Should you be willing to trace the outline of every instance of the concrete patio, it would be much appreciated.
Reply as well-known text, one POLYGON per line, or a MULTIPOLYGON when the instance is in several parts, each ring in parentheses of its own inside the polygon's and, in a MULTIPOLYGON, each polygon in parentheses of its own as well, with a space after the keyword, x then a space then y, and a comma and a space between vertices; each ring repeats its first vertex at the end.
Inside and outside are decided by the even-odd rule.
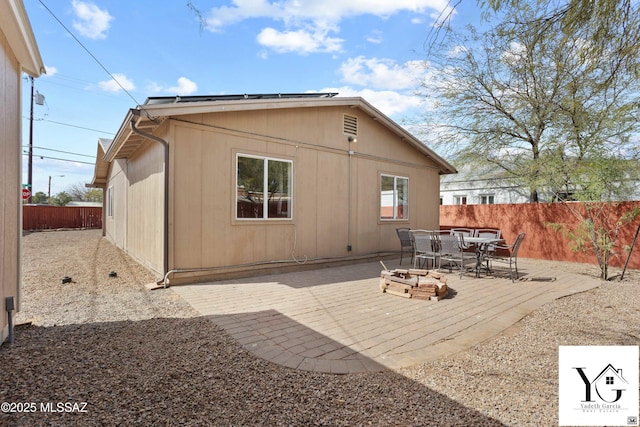
MULTIPOLYGON (((523 259, 518 262, 521 280, 514 283, 500 270, 493 276, 482 275, 479 279, 468 273, 460 279, 457 273, 448 274, 449 297, 437 302, 407 299, 383 293, 379 289, 380 263, 375 262, 234 280, 174 286, 173 291, 180 295, 196 309, 224 329, 248 350, 257 356, 278 364, 297 369, 340 374, 394 369, 449 356, 469 348, 502 332, 539 307, 555 299, 597 287, 601 282, 596 278, 557 271, 551 273, 534 260, 523 259)), ((398 268, 398 260, 385 262, 388 268, 398 268)), ((406 259, 403 267, 409 267, 406 259)))

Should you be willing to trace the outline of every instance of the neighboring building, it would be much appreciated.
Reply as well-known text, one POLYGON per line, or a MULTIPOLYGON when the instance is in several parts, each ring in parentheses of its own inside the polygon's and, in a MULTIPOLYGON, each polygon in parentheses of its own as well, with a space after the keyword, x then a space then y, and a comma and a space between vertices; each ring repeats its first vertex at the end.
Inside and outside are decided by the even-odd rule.
MULTIPOLYGON (((479 167, 466 165, 460 169, 458 174, 442 176, 440 190, 440 205, 489 204, 506 204, 529 203, 529 190, 524 188, 498 168, 479 167)), ((573 200, 573 192, 556 193, 543 189, 539 194, 540 202, 549 202, 561 200, 573 200)), ((633 191, 626 195, 624 200, 629 201, 640 200, 640 183, 636 177, 632 177, 630 172, 628 176, 629 182, 637 182, 637 185, 632 185, 633 191)), ((637 173, 638 167, 630 164, 628 170, 637 173)))
POLYGON ((410 134, 361 98, 342 98, 329 94, 267 94, 259 95, 199 96, 149 98, 145 104, 129 111, 113 141, 100 139, 93 186, 105 188, 104 235, 156 274, 169 277, 172 283, 204 280, 215 277, 256 274, 270 270, 339 261, 363 259, 399 249, 395 227, 439 228, 439 175, 457 172, 452 166, 410 134))
POLYGON ((498 170, 466 166, 460 168, 458 174, 443 176, 441 180, 440 191, 440 205, 487 204, 500 204, 525 203, 529 201, 529 196, 526 190, 522 188, 498 170))
POLYGON ((19 309, 20 303, 21 273, 20 267, 21 209, 21 157, 22 151, 21 124, 22 110, 21 79, 23 71, 32 77, 37 77, 44 73, 44 67, 22 0, 5 0, 0 2, 0 219, 0 294, 0 344, 5 341, 9 334, 9 316, 8 305, 19 309))

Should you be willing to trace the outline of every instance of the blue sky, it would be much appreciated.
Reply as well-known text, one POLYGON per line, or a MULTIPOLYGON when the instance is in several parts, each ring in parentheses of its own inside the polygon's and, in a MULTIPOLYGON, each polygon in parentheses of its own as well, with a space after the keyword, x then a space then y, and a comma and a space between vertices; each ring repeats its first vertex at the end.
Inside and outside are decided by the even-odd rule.
MULTIPOLYGON (((416 119, 428 103, 414 94, 427 74, 425 44, 434 21, 449 4, 446 0, 246 0, 191 1, 202 13, 204 26, 185 1, 162 2, 147 0, 128 2, 64 0, 23 0, 48 74, 35 80, 35 90, 45 96, 45 105, 34 105, 33 142, 34 147, 33 192, 46 192, 50 175, 52 196, 74 184, 84 184, 92 179, 97 143, 98 138, 113 138, 128 110, 151 96, 309 92, 336 91, 341 96, 361 96, 400 124, 416 119)), ((477 19, 479 12, 474 1, 458 5, 452 19, 454 27, 477 19)), ((23 92, 23 145, 29 145, 30 82, 25 78, 23 92)), ((27 183, 27 156, 23 156, 23 182, 27 183)))

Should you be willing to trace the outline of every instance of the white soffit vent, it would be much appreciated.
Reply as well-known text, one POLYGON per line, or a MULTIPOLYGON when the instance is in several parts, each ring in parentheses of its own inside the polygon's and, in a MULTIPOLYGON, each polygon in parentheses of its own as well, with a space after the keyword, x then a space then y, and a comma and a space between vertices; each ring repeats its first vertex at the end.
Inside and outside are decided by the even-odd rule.
POLYGON ((358 121, 357 117, 344 114, 343 125, 343 130, 344 134, 353 136, 357 136, 358 132, 358 121))

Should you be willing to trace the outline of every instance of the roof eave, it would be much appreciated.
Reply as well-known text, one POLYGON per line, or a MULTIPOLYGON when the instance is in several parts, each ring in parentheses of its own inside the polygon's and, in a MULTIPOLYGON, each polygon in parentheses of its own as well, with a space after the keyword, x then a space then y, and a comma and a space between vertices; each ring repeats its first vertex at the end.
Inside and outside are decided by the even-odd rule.
POLYGON ((18 60, 23 71, 33 77, 38 77, 46 72, 25 8, 21 0, 8 0, 0 2, 0 26, 12 49, 18 60))
POLYGON ((437 164, 440 169, 439 172, 441 175, 458 173, 455 167, 449 163, 401 126, 380 111, 372 105, 362 98, 343 98, 346 99, 351 99, 359 102, 360 103, 359 107, 369 114, 373 119, 381 123, 399 136, 427 157, 431 159, 437 164))
POLYGON ((307 108, 322 106, 347 106, 353 108, 358 108, 390 130, 434 162, 437 166, 441 175, 458 173, 455 167, 445 160, 410 133, 370 104, 361 97, 335 97, 331 98, 277 99, 249 99, 226 101, 216 101, 176 104, 159 104, 139 106, 135 109, 130 109, 111 145, 105 153, 105 160, 110 162, 117 158, 127 157, 129 153, 135 151, 142 140, 132 144, 130 139, 134 137, 130 125, 132 120, 137 127, 146 127, 153 130, 167 117, 194 114, 239 111, 266 109, 307 108))

